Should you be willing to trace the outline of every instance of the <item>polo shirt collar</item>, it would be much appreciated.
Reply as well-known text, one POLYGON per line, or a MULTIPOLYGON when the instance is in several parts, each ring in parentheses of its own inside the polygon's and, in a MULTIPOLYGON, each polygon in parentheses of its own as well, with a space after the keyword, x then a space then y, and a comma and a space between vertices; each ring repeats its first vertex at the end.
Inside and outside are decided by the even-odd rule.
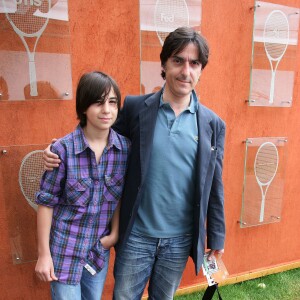
MULTIPOLYGON (((193 90, 190 97, 190 101, 189 106, 185 109, 187 110, 191 113, 196 113, 198 109, 198 100, 195 91, 193 90)), ((169 105, 169 103, 163 101, 163 97, 165 85, 164 85, 162 89, 162 91, 160 99, 160 104, 159 106, 160 108, 165 105, 169 105)))

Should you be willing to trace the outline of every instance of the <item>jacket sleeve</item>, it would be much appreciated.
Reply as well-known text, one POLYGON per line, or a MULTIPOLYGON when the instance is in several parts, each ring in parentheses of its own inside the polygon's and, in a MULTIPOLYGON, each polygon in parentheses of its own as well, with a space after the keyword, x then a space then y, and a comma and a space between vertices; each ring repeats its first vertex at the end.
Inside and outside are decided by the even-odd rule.
POLYGON ((217 142, 216 140, 217 152, 216 163, 214 172, 212 185, 208 204, 207 217, 207 248, 210 249, 219 250, 224 248, 225 232, 224 202, 224 192, 222 176, 223 166, 224 147, 225 133, 225 124, 222 120, 219 132, 217 135, 217 142))

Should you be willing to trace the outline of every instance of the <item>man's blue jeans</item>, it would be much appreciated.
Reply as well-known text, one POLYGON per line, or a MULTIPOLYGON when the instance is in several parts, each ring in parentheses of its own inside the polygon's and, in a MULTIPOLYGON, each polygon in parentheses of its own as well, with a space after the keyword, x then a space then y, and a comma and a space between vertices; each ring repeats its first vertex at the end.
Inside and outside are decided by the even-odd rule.
POLYGON ((149 293, 149 300, 167 300, 172 299, 180 282, 181 278, 189 256, 192 245, 192 235, 188 235, 172 238, 157 238, 145 237, 135 233, 131 233, 127 243, 124 247, 121 252, 117 252, 114 269, 115 284, 114 293, 114 300, 140 300, 143 294, 146 285, 149 279, 148 295, 149 293))
POLYGON ((80 283, 76 285, 72 285, 61 283, 57 281, 51 282, 51 290, 52 300, 97 300, 101 299, 102 294, 105 281, 108 269, 109 261, 109 251, 106 251, 106 259, 104 267, 100 272, 94 275, 90 274, 84 267, 83 270, 82 275, 80 283))

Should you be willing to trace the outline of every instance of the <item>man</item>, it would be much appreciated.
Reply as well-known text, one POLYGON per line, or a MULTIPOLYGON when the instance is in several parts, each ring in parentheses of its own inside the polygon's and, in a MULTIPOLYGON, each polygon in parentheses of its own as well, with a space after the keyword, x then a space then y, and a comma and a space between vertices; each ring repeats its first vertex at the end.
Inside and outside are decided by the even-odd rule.
MULTIPOLYGON (((123 108, 114 128, 119 133, 128 137, 132 143, 120 214, 119 242, 117 248, 114 272, 115 279, 114 300, 133 300, 140 299, 149 280, 148 294, 151 300, 159 300, 172 299, 180 281, 189 256, 193 258, 197 275, 201 266, 205 249, 205 240, 207 234, 207 246, 211 255, 217 252, 223 253, 225 233, 224 208, 224 200, 222 176, 225 124, 217 115, 199 103, 194 89, 208 61, 209 49, 204 38, 191 28, 182 27, 169 34, 165 41, 160 55, 162 70, 161 76, 167 81, 164 86, 158 93, 139 96, 127 96, 123 108)), ((52 163, 57 161, 50 158, 49 151, 46 151, 48 163, 47 167, 54 167, 52 163)))

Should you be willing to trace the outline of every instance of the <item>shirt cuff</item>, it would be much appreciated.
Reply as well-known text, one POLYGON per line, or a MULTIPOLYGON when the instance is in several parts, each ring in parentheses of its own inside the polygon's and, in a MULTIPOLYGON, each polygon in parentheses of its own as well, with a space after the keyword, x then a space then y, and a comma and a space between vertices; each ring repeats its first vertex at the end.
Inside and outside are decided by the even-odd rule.
POLYGON ((55 196, 51 195, 53 194, 46 193, 42 191, 40 191, 36 193, 35 198, 35 203, 39 205, 45 205, 43 206, 53 207, 58 204, 59 201, 59 197, 55 196))

